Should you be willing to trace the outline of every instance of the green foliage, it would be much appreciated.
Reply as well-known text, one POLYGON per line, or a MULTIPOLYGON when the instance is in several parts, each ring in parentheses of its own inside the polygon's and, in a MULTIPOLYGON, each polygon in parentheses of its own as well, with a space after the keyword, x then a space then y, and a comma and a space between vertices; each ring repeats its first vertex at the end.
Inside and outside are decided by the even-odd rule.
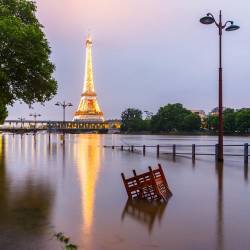
POLYGON ((238 111, 237 112, 236 117, 235 121, 236 119, 236 124, 237 130, 241 133, 246 133, 250 131, 250 108, 245 108, 243 109, 242 109, 238 111))
POLYGON ((182 104, 178 103, 174 104, 169 104, 159 109, 156 115, 153 116, 151 121, 152 129, 155 131, 168 131, 166 132, 175 131, 190 131, 199 130, 201 123, 200 118, 199 116, 184 108, 182 104))
POLYGON ((223 115, 223 125, 225 133, 234 133, 236 130, 236 117, 237 113, 233 110, 235 109, 228 108, 224 110, 223 115))
POLYGON ((151 119, 146 119, 142 121, 142 130, 145 131, 151 131, 151 119))
MULTIPOLYGON (((230 134, 238 132, 242 133, 246 133, 249 132, 250 126, 250 109, 243 109, 236 111, 234 109, 228 108, 223 111, 223 128, 225 133, 230 133, 230 134)), ((218 131, 218 115, 209 115, 207 118, 207 122, 206 127, 210 130, 218 131)))
POLYGON ((56 94, 57 88, 57 84, 52 75, 55 68, 53 64, 49 60, 49 56, 51 52, 47 41, 42 29, 42 26, 37 19, 35 15, 36 7, 34 2, 26 0, 0 0, 0 86, 0 96, 1 104, 4 105, 12 104, 17 100, 21 100, 28 104, 31 104, 35 102, 44 102, 51 99, 56 94))
MULTIPOLYGON (((199 131, 201 128, 201 120, 199 116, 184 108, 182 104, 177 103, 175 104, 169 104, 160 108, 156 114, 152 116, 148 116, 143 121, 142 116, 142 111, 135 109, 129 109, 125 110, 122 114, 122 131, 129 132, 145 131, 164 132, 170 132, 174 131, 183 132, 190 132, 199 131)), ((223 120, 224 132, 228 134, 241 133, 241 134, 250 132, 250 108, 246 108, 235 111, 233 108, 228 108, 223 111, 223 120)), ((206 116, 205 123, 205 128, 211 131, 218 132, 218 115, 216 114, 206 116)))
POLYGON ((210 130, 216 131, 218 127, 218 115, 208 115, 207 119, 206 120, 207 123, 206 126, 207 129, 210 130))
POLYGON ((76 250, 77 248, 77 246, 72 244, 70 244, 66 246, 65 249, 66 250, 76 250))
POLYGON ((189 113, 191 114, 186 115, 183 120, 183 125, 182 129, 185 131, 198 131, 201 127, 201 120, 199 116, 199 115, 193 113, 189 113))
POLYGON ((8 114, 7 110, 6 105, 5 105, 0 102, 0 124, 4 124, 3 123, 8 114))
POLYGON ((54 237, 64 245, 64 249, 67 250, 77 250, 77 246, 71 243, 70 242, 70 238, 64 235, 64 233, 60 232, 55 234, 54 233, 54 237))
POLYGON ((143 126, 142 111, 133 108, 129 108, 122 112, 121 117, 122 120, 121 125, 121 131, 134 132, 143 130, 143 126))
POLYGON ((151 116, 147 116, 143 121, 142 116, 142 111, 137 109, 133 109, 129 108, 124 111, 121 116, 122 120, 121 130, 126 132, 147 131, 152 131, 159 132, 164 131, 168 132, 173 131, 195 131, 200 129, 201 125, 201 120, 199 116, 184 108, 179 102, 175 104, 169 104, 159 109, 156 115, 151 116))

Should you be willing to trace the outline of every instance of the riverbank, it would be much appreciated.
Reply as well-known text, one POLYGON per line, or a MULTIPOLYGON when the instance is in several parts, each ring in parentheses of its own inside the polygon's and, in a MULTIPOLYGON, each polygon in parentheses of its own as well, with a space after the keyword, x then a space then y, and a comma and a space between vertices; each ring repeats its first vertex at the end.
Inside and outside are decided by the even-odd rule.
MULTIPOLYGON (((120 132, 120 134, 125 135, 161 135, 178 136, 217 136, 218 134, 216 132, 206 131, 184 132, 173 131, 171 132, 157 132, 143 131, 139 131, 137 132, 120 132)), ((250 133, 246 134, 236 133, 224 133, 225 136, 241 136, 250 137, 250 133)))

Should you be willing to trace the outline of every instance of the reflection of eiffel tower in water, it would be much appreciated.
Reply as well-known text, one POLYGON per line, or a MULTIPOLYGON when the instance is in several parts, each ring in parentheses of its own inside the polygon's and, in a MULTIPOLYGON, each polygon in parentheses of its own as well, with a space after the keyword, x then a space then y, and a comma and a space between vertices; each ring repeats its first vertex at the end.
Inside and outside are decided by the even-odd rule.
POLYGON ((78 144, 75 144, 75 155, 77 162, 77 168, 81 193, 82 204, 82 208, 83 228, 90 238, 94 216, 95 208, 95 204, 96 188, 98 180, 100 168, 100 158, 101 150, 99 146, 101 142, 101 138, 97 135, 82 135, 78 138, 80 139, 78 144))
POLYGON ((101 110, 97 101, 96 95, 94 87, 93 75, 92 54, 92 41, 90 37, 91 36, 88 36, 86 42, 86 50, 85 71, 85 75, 83 92, 81 96, 80 103, 76 112, 73 120, 75 121, 100 122, 104 121, 103 113, 101 110))
POLYGON ((159 222, 160 222, 163 216, 165 209, 167 205, 167 202, 162 202, 158 201, 150 202, 146 200, 145 200, 128 199, 123 211, 122 216, 122 220, 124 220, 125 216, 128 216, 134 219, 144 225, 148 227, 149 234, 150 232, 151 234, 156 219, 158 218, 159 222))

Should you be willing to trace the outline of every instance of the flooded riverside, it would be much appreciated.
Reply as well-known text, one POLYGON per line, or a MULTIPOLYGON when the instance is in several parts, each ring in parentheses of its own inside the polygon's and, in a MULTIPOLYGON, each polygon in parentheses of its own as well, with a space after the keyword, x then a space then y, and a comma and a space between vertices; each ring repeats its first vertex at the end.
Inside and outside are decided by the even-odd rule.
MULTIPOLYGON (((164 154, 164 149, 157 160, 154 148, 148 149, 144 157, 140 151, 131 152, 102 147, 106 145, 158 145, 183 144, 187 145, 196 144, 216 144, 217 137, 200 136, 108 135, 87 134, 77 135, 65 135, 65 143, 60 142, 60 135, 43 133, 35 135, 22 135, 0 134, 0 249, 14 250, 19 249, 54 250, 61 249, 61 245, 52 235, 57 232, 63 232, 81 249, 99 250, 104 249, 126 250, 131 249, 142 250, 146 249, 197 250, 216 249, 220 250, 249 249, 250 245, 250 222, 249 218, 250 204, 250 185, 248 175, 248 167, 244 162, 243 157, 231 156, 225 157, 224 165, 215 163, 214 156, 196 156, 196 160, 192 161, 191 155, 177 155, 174 160, 171 155, 164 154), (136 168, 137 174, 146 171, 149 165, 156 166, 157 163, 161 163, 173 195, 167 203, 151 204, 143 202, 127 201, 127 196, 120 175, 123 171, 127 177, 132 175, 132 170, 136 168)), ((225 137, 225 144, 239 144, 250 143, 250 137, 225 137)), ((224 153, 243 154, 243 147, 226 148, 224 153)), ((213 149, 205 148, 200 150, 208 152, 213 149)))

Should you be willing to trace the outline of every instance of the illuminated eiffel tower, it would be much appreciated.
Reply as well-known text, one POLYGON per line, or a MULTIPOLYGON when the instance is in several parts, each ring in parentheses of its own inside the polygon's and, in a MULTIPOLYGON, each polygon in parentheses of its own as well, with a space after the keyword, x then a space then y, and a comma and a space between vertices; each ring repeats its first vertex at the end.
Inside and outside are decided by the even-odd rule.
POLYGON ((97 101, 97 96, 95 92, 94 86, 93 75, 92 54, 92 41, 90 36, 88 35, 86 42, 86 49, 85 70, 85 77, 83 91, 77 111, 75 113, 73 120, 76 121, 97 122, 103 122, 104 120, 103 112, 101 110, 97 101))

